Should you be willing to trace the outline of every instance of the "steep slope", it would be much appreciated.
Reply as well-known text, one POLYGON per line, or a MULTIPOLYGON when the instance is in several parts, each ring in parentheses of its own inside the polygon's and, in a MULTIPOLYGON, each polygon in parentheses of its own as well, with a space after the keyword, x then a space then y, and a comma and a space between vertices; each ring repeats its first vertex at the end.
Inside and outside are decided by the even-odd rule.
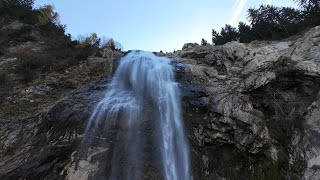
POLYGON ((304 34, 287 40, 276 42, 254 42, 247 45, 235 42, 220 46, 195 46, 190 48, 186 45, 184 50, 169 55, 177 61, 177 76, 185 93, 183 98, 185 103, 184 110, 184 115, 189 131, 193 146, 193 159, 195 176, 200 179, 319 179, 319 144, 316 140, 320 138, 319 129, 319 123, 320 55, 320 27, 316 27, 304 34))
MULTIPOLYGON (((177 80, 182 91, 183 115, 191 145, 193 179, 320 179, 319 161, 320 149, 319 139, 320 99, 319 94, 320 84, 320 27, 316 27, 299 36, 277 42, 256 42, 245 44, 234 42, 221 46, 186 46, 183 50, 164 55, 173 59, 177 80)), ((42 179, 62 179, 75 177, 90 178, 103 177, 103 170, 97 168, 111 157, 104 157, 104 149, 91 148, 91 155, 86 159, 75 159, 79 142, 83 136, 84 128, 95 104, 102 98, 113 69, 113 58, 93 58, 92 61, 106 64, 110 69, 98 75, 105 73, 105 78, 84 85, 93 80, 89 73, 98 67, 85 62, 61 74, 53 73, 14 90, 2 98, 4 103, 0 112, 0 164, 0 179, 17 179, 21 178, 42 179), (72 79, 78 80, 84 77, 90 78, 69 89, 63 89, 52 86, 52 82, 59 84, 72 79), (80 75, 87 72, 84 76, 80 75)), ((157 174, 150 174, 147 166, 144 179, 157 178, 157 174)), ((104 140, 118 141, 112 134, 104 140)), ((116 125, 112 130, 115 135, 119 130, 116 125)), ((145 131, 146 135, 152 135, 151 131, 145 131)))
MULTIPOLYGON (((45 117, 48 112, 60 101, 71 94, 75 90, 93 81, 101 79, 104 76, 112 74, 117 61, 124 54, 106 49, 101 51, 101 57, 92 56, 88 58, 80 56, 76 60, 73 55, 75 49, 71 47, 60 46, 61 44, 51 41, 52 37, 48 38, 40 34, 38 30, 26 24, 16 21, 0 29, 1 38, 0 43, 0 131, 0 179, 4 179, 30 177, 41 179, 47 174, 52 171, 52 165, 58 162, 57 159, 65 161, 69 157, 68 148, 64 148, 55 142, 51 141, 51 126, 45 117), (29 28, 28 34, 23 31, 25 27, 29 28), (61 69, 51 69, 60 65, 61 69)), ((64 129, 60 129, 54 134, 63 136, 67 131, 64 129)), ((89 93, 87 98, 92 98, 89 93)))

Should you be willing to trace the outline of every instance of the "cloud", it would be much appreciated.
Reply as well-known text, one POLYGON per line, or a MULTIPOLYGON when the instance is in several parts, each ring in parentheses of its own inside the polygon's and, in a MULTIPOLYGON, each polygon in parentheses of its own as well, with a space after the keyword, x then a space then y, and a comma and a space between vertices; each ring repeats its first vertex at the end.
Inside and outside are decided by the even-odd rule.
MULTIPOLYGON (((237 20, 241 14, 241 13, 247 2, 247 0, 236 0, 236 1, 235 5, 233 9, 234 9, 234 12, 230 20, 229 24, 233 26, 236 24, 237 20)), ((271 0, 266 0, 269 1, 271 0)))

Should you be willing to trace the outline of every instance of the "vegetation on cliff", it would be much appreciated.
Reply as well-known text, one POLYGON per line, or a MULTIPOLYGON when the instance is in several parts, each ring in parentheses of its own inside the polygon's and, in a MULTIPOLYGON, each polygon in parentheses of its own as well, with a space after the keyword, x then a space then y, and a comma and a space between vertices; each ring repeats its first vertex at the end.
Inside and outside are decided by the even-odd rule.
MULTIPOLYGON (((94 55, 101 56, 100 50, 103 48, 108 47, 113 50, 120 50, 115 48, 115 41, 111 39, 101 43, 101 39, 94 32, 89 36, 79 40, 72 40, 70 34, 66 34, 66 26, 60 23, 58 13, 54 11, 54 7, 51 5, 47 5, 37 8, 33 8, 34 0, 2 0, 0 4, 0 56, 7 57, 15 53, 18 61, 14 70, 15 73, 23 76, 22 81, 26 83, 31 81, 37 77, 42 72, 60 72, 65 70, 70 67, 78 64, 82 61, 86 60, 89 56, 94 55), (35 53, 29 50, 17 52, 7 52, 11 49, 22 44, 29 44, 31 48, 36 49, 38 48, 41 53, 35 53)), ((1 78, 3 82, 7 78, 1 78)), ((5 77, 2 73, 0 77, 5 77)))
POLYGON ((118 51, 116 41, 108 39, 102 39, 93 33, 87 37, 77 40, 73 40, 70 34, 66 34, 66 26, 61 24, 59 20, 59 14, 54 11, 54 7, 50 5, 46 5, 38 8, 34 8, 34 0, 2 0, 0 3, 0 102, 2 105, 0 108, 1 115, 11 117, 17 114, 24 114, 28 112, 34 112, 46 103, 56 99, 71 91, 111 73, 113 69, 114 64, 113 60, 122 56, 122 53, 118 51), (38 91, 49 90, 45 97, 25 97, 25 93, 38 91))
POLYGON ((300 5, 300 9, 296 9, 289 7, 279 7, 268 5, 267 6, 263 5, 256 9, 252 8, 248 10, 248 18, 250 25, 240 22, 237 27, 233 27, 227 24, 222 28, 220 32, 215 31, 217 30, 212 30, 212 42, 217 45, 221 45, 233 41, 239 41, 243 43, 248 43, 254 40, 277 40, 289 37, 307 29, 316 26, 320 24, 320 1, 316 0, 296 0, 294 1, 300 5))

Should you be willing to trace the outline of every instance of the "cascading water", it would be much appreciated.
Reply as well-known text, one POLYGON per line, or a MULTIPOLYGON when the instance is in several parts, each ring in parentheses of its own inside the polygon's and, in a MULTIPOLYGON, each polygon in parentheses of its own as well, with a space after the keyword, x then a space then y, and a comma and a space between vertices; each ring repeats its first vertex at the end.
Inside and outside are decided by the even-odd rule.
POLYGON ((169 180, 186 180, 190 179, 190 166, 189 147, 181 115, 179 90, 178 85, 174 80, 174 74, 173 69, 168 58, 155 56, 153 53, 141 51, 132 51, 125 57, 121 61, 110 84, 105 96, 96 106, 87 126, 84 140, 91 143, 93 136, 102 124, 110 130, 110 126, 118 125, 122 129, 118 136, 119 141, 125 145, 115 148, 111 162, 111 170, 109 174, 109 179, 139 179, 139 169, 142 165, 142 158, 144 149, 143 145, 149 137, 145 137, 141 132, 141 126, 145 124, 143 115, 148 107, 152 109, 148 117, 157 131, 157 138, 154 143, 155 148, 158 148, 159 155, 161 154, 161 168, 163 172, 163 178, 169 180), (124 165, 120 165, 124 158, 129 162, 124 165), (118 155, 117 152, 126 151, 118 155))

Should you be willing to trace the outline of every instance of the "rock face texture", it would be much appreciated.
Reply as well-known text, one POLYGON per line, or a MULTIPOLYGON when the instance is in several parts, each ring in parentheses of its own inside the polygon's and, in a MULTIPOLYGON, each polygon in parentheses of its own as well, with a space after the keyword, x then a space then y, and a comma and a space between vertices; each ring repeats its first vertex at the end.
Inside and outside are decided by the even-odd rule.
POLYGON ((319 111, 319 98, 320 80, 319 75, 320 59, 319 55, 320 49, 320 27, 316 27, 303 35, 279 42, 255 42, 246 45, 236 42, 229 43, 222 46, 200 46, 180 51, 170 56, 176 60, 177 77, 183 90, 184 116, 188 129, 192 146, 194 170, 195 179, 315 179, 320 179, 319 158, 319 144, 316 140, 320 138, 319 129, 320 116, 319 111))
MULTIPOLYGON (((304 34, 281 41, 275 42, 255 42, 248 44, 243 44, 236 42, 228 43, 222 46, 201 46, 189 44, 179 51, 165 55, 171 58, 182 93, 183 116, 187 128, 192 154, 192 169, 193 179, 320 179, 320 32, 320 27, 315 27, 304 34)), ((0 179, 98 179, 103 177, 99 169, 103 159, 109 159, 103 153, 109 149, 97 148, 92 148, 89 156, 84 159, 77 159, 78 147, 84 132, 84 128, 95 104, 103 97, 109 78, 105 77, 56 99, 52 99, 45 108, 40 106, 31 113, 8 114, 1 111, 0 118, 0 179)), ((28 88, 19 96, 26 97, 30 93, 38 97, 48 96, 53 90, 43 85, 28 88)), ((160 179, 155 175, 146 173, 146 179, 160 179)))

